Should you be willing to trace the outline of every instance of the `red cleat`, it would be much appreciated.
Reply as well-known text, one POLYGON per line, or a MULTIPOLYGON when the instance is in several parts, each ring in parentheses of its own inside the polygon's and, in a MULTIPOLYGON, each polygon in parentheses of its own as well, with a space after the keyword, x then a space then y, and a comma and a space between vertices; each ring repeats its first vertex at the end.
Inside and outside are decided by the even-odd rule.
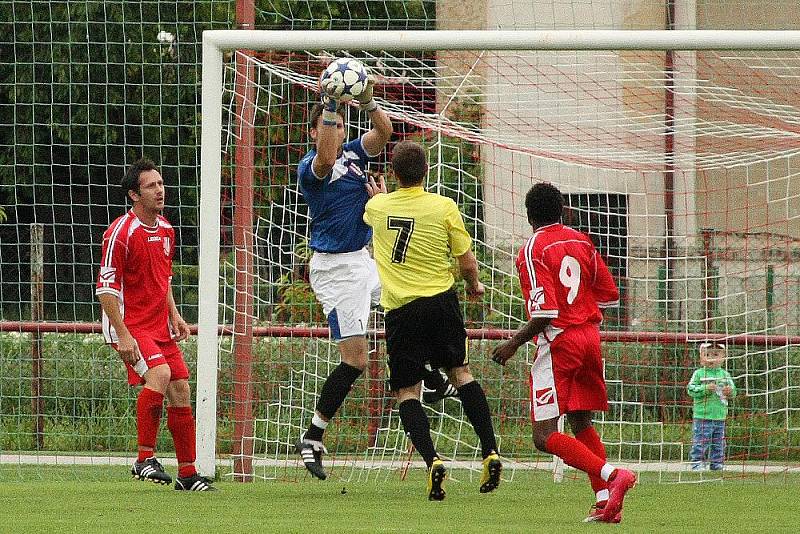
POLYGON ((602 514, 602 520, 605 522, 613 522, 622 511, 624 498, 626 493, 636 485, 636 475, 632 472, 628 470, 619 468, 615 470, 608 482, 609 498, 602 514))
POLYGON ((608 501, 601 501, 592 505, 589 514, 582 522, 597 522, 620 523, 622 518, 621 512, 617 513, 612 520, 608 521, 604 520, 603 516, 607 502, 608 501))

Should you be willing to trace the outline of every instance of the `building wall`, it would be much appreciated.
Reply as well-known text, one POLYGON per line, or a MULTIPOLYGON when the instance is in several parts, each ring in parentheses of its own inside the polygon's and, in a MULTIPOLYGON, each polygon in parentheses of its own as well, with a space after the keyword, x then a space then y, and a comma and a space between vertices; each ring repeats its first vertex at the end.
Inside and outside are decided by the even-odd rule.
MULTIPOLYGON (((628 195, 628 289, 631 322, 646 325, 659 321, 664 312, 654 305, 656 286, 662 282, 668 265, 672 269, 669 299, 678 304, 671 318, 693 324, 704 321, 707 307, 704 293, 710 273, 719 272, 717 312, 739 317, 747 329, 759 322, 755 315, 772 313, 773 320, 797 326, 798 272, 792 261, 800 245, 800 154, 751 165, 706 168, 695 156, 721 148, 714 135, 696 136, 696 124, 732 119, 697 97, 695 79, 761 96, 794 109, 800 109, 800 94, 792 84, 779 91, 766 78, 721 70, 714 54, 679 51, 673 54, 675 73, 675 151, 672 261, 665 260, 665 138, 663 126, 666 101, 662 81, 666 57, 664 52, 612 52, 599 57, 567 52, 544 52, 524 57, 510 53, 476 62, 475 54, 448 55, 449 66, 491 87, 507 88, 483 104, 483 130, 500 132, 518 142, 481 144, 487 243, 512 252, 531 231, 524 214, 524 194, 534 181, 547 180, 558 184, 565 193, 606 191, 628 195), (603 167, 582 156, 595 138, 599 148, 647 151, 650 165, 633 169, 603 167), (745 233, 787 236, 769 246, 781 248, 782 258, 769 257, 762 250, 763 239, 733 237, 745 233), (709 259, 703 247, 703 229, 715 235, 715 247, 742 251, 709 259), (770 299, 766 298, 765 273, 771 271, 775 282, 770 299), (642 72, 652 73, 653 85, 642 82, 642 72), (638 76, 630 76, 630 69, 637 69, 638 76), (592 83, 584 83, 588 72, 592 83)), ((646 0, 577 2, 517 1, 464 3, 447 0, 439 3, 443 10, 471 9, 471 28, 522 29, 664 29, 666 22, 665 2, 646 0)), ((774 0, 758 5, 744 1, 697 0, 676 2, 675 27, 681 29, 800 29, 800 3, 774 0)), ((722 147, 734 150, 758 150, 758 140, 722 147)), ((790 121, 771 123, 764 118, 765 126, 796 130, 790 121)), ((446 18, 439 17, 440 27, 453 29, 446 18)), ((453 102, 452 90, 441 102, 453 102)))
MULTIPOLYGON (((756 95, 764 94, 778 104, 800 107, 800 96, 792 86, 780 93, 763 91, 764 77, 740 76, 721 70, 710 53, 675 52, 676 86, 681 88, 675 98, 675 146, 682 159, 674 177, 674 234, 681 244, 691 245, 699 227, 725 231, 778 232, 800 237, 800 200, 792 195, 798 181, 794 157, 746 168, 703 171, 701 181, 697 181, 691 155, 710 149, 706 137, 695 140, 694 121, 719 120, 712 108, 698 104, 689 80, 700 79, 756 95), (711 206, 726 216, 717 218, 697 206, 711 206)), ((502 129, 505 112, 510 109, 520 122, 532 125, 555 122, 546 112, 561 103, 564 95, 539 88, 562 87, 574 101, 597 102, 593 107, 582 106, 571 117, 568 106, 561 107, 558 118, 564 129, 577 128, 610 113, 664 115, 665 91, 626 81, 625 70, 631 63, 648 65, 655 71, 664 72, 664 52, 621 52, 602 57, 607 75, 599 88, 573 84, 572 77, 596 67, 596 58, 562 52, 537 54, 538 69, 530 69, 530 56, 515 62, 507 56, 501 65, 477 64, 473 53, 451 54, 444 61, 457 72, 470 72, 490 85, 509 88, 500 99, 485 104, 485 129, 502 129), (548 73, 544 64, 574 62, 572 68, 548 73)), ((484 146, 482 156, 487 168, 487 201, 498 218, 488 221, 498 239, 525 232, 525 221, 519 221, 508 208, 519 200, 533 178, 557 181, 567 189, 609 190, 631 195, 632 233, 636 235, 663 236, 664 188, 653 175, 632 177, 625 171, 588 169, 576 164, 554 162, 534 140, 517 154, 484 146)), ((470 3, 442 0, 437 13, 440 28, 555 29, 577 28, 638 29, 662 29, 666 23, 665 3, 650 0, 574 2, 484 1, 470 3)), ((800 28, 800 3, 775 0, 758 9, 746 1, 697 0, 676 3, 675 27, 682 29, 733 29, 745 27, 756 29, 800 28)), ((642 143, 642 133, 632 133, 623 122, 613 133, 622 145, 642 143)), ((655 131, 649 140, 654 155, 664 144, 663 132, 655 131)), ((451 101, 452 93, 441 93, 442 105, 451 101)), ((792 127, 779 122, 774 127, 792 127)))
MULTIPOLYGON (((707 208, 698 210, 698 224, 702 227, 734 232, 768 232, 800 237, 800 186, 797 175, 800 162, 796 156, 762 164, 705 172, 697 187, 698 204, 707 208), (749 206, 760 206, 756 211, 749 206)), ((723 3, 706 0, 697 2, 697 29, 751 29, 774 30, 800 28, 800 5, 796 2, 768 2, 756 8, 753 3, 740 0, 730 0, 723 3)), ((734 87, 748 94, 765 95, 773 102, 794 107, 800 106, 800 96, 794 88, 775 92, 776 85, 769 86, 769 74, 759 77, 722 72, 715 69, 715 63, 708 53, 698 53, 697 78, 734 87)), ((713 117, 714 110, 700 109, 700 117, 713 117)), ((775 123, 767 125, 782 128, 787 124, 775 123)))

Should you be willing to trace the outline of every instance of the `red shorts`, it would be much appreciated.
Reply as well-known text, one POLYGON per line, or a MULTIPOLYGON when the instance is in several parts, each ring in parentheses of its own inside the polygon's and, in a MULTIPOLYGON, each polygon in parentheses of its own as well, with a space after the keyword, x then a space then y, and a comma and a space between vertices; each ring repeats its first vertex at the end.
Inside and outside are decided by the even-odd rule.
MULTIPOLYGON (((169 367, 171 372, 171 381, 185 379, 189 379, 189 372, 180 349, 176 342, 172 340, 166 342, 154 340, 147 335, 135 334, 133 336, 138 346, 140 353, 149 369, 166 363, 169 367)), ((132 366, 126 363, 128 378, 128 383, 132 386, 144 384, 144 379, 136 373, 132 366)), ((112 343, 112 347, 116 350, 118 345, 112 343)))
POLYGON ((603 373, 603 365, 600 348, 599 326, 595 324, 587 324, 566 329, 558 334, 550 341, 543 335, 538 335, 536 354, 531 370, 530 379, 531 415, 533 421, 549 420, 570 412, 581 411, 606 411, 608 407, 607 393, 603 373))

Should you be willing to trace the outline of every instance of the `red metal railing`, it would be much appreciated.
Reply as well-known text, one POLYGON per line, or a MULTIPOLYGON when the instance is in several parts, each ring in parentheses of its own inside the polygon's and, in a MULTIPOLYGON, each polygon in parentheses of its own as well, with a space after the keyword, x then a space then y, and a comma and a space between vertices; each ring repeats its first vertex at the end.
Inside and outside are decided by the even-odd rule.
MULTIPOLYGON (((608 342, 615 342, 675 344, 682 344, 707 340, 721 340, 730 345, 780 346, 785 345, 800 345, 800 335, 785 336, 781 335, 737 334, 730 335, 718 334, 636 331, 601 331, 601 340, 608 342)), ((22 321, 0 321, 0 332, 98 334, 102 332, 100 323, 80 322, 44 322, 22 321)), ((262 326, 252 328, 252 337, 267 337, 324 338, 329 336, 329 329, 324 327, 262 326)), ((467 329, 468 339, 500 340, 509 338, 514 332, 513 330, 488 328, 490 329, 467 329)), ((234 328, 222 325, 219 329, 220 335, 234 335, 234 328)), ((376 334, 379 339, 384 339, 384 332, 381 330, 370 334, 376 334)), ((197 326, 190 326, 192 334, 197 334, 197 326)))

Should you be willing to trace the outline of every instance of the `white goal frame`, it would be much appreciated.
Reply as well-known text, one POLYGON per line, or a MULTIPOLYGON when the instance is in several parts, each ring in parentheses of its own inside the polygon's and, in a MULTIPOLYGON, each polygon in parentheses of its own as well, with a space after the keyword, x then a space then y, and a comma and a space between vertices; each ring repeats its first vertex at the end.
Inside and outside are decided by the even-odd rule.
POLYGON ((450 31, 288 31, 266 30, 207 30, 202 35, 202 107, 199 262, 199 299, 196 408, 197 430, 197 468, 204 476, 214 476, 216 468, 216 432, 218 345, 219 272, 222 142, 223 53, 237 49, 260 50, 376 50, 399 51, 422 50, 664 50, 760 50, 765 51, 800 50, 800 31, 704 30, 654 30, 648 31, 602 30, 497 31, 493 30, 450 31))

